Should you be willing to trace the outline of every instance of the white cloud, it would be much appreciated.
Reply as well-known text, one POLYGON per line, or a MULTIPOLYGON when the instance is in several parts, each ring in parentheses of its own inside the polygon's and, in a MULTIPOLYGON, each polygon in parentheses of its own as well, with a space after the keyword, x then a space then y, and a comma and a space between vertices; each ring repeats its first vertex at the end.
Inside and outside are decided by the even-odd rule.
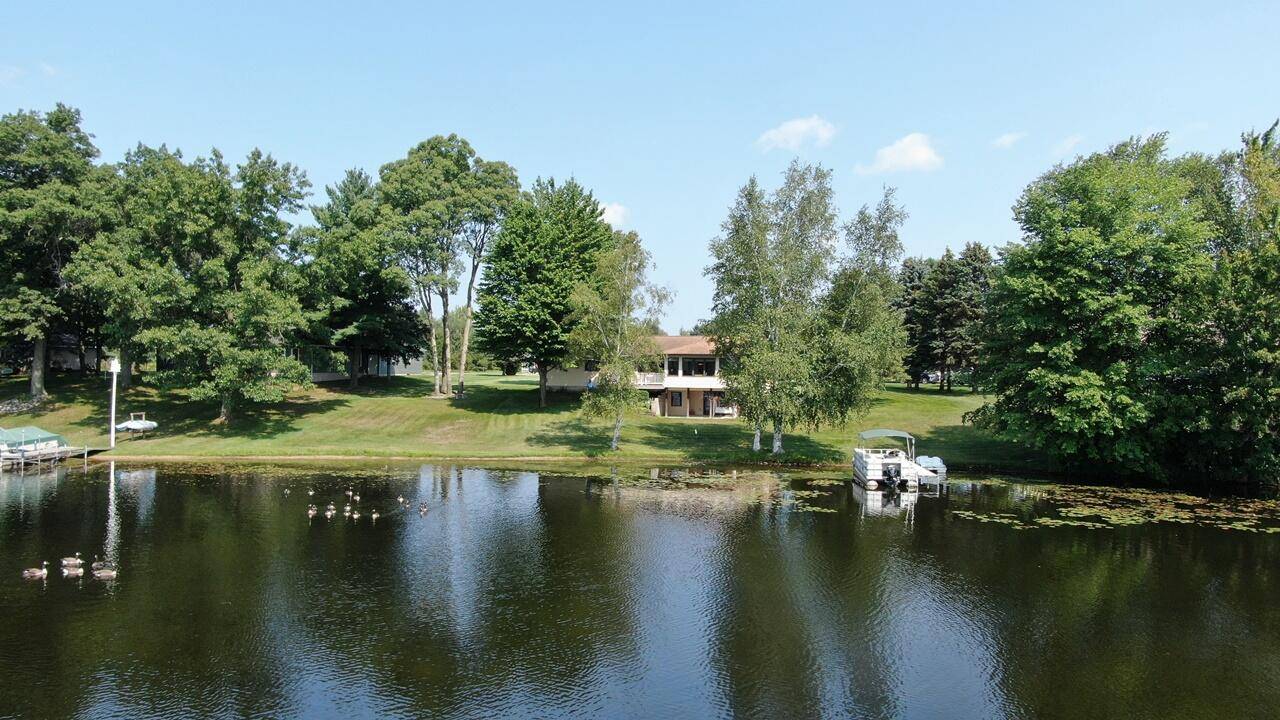
POLYGON ((919 132, 909 134, 889 145, 878 150, 871 165, 857 165, 854 170, 859 174, 874 174, 892 172, 918 171, 927 172, 940 168, 943 164, 943 159, 932 146, 928 135, 919 132))
POLYGON ((15 82, 24 74, 24 70, 20 67, 8 65, 0 65, 0 86, 8 86, 15 82))
POLYGON ((764 152, 776 149, 783 149, 793 151, 799 150, 805 143, 818 147, 827 146, 836 133, 835 126, 817 114, 808 117, 788 120, 760 135, 755 144, 764 152))
POLYGON ((1001 149, 1009 149, 1027 136, 1027 132, 1007 132, 992 140, 991 146, 1001 149))
POLYGON ((51 77, 58 74, 58 69, 52 65, 46 62, 41 62, 39 65, 41 70, 45 76, 51 77))
POLYGON ((603 220, 616 229, 620 228, 626 224, 630 216, 630 212, 628 208, 619 203, 602 203, 601 207, 603 211, 603 220))
POLYGON ((1083 140, 1083 136, 1077 134, 1073 134, 1063 139, 1053 147, 1052 152, 1055 157, 1064 157, 1070 154, 1083 140))

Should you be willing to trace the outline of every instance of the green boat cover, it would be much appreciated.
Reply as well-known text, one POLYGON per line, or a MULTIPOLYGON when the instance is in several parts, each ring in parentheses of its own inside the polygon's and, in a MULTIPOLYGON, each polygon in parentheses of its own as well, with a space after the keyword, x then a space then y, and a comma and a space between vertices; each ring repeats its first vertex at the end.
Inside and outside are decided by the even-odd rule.
POLYGON ((67 442, 63 436, 42 429, 34 426, 26 426, 8 429, 0 429, 0 445, 6 446, 11 450, 37 445, 51 441, 56 441, 59 446, 66 446, 67 442))

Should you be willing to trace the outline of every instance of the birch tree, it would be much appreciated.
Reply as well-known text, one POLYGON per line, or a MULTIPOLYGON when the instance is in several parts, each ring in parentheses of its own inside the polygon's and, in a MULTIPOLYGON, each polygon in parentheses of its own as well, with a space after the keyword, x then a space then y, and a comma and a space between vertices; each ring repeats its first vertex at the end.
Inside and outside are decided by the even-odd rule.
POLYGON ((598 253, 593 281, 579 285, 571 297, 575 327, 570 342, 579 357, 597 360, 599 371, 582 399, 585 414, 611 418, 613 425, 610 448, 617 451, 626 411, 644 407, 648 393, 636 387, 636 373, 660 362, 661 354, 652 339, 651 326, 658 321, 662 309, 668 300, 668 293, 647 282, 647 273, 653 264, 637 233, 614 231, 612 245, 598 253))

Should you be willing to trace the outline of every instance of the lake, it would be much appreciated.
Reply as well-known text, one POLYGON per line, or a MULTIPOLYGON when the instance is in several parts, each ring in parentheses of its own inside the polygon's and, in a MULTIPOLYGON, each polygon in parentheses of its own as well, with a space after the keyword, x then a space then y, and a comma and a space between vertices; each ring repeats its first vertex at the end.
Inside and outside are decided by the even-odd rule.
POLYGON ((957 477, 919 494, 868 495, 829 473, 621 471, 529 472, 418 464, 382 466, 103 466, 0 479, 0 717, 617 718, 791 717, 946 718, 1167 718, 1274 717, 1280 710, 1280 534, 1276 501, 1228 500, 957 477), (66 579, 53 567, 46 581, 22 581, 21 569, 78 552, 118 562, 118 580, 66 579), (343 517, 348 501, 362 516, 343 517))

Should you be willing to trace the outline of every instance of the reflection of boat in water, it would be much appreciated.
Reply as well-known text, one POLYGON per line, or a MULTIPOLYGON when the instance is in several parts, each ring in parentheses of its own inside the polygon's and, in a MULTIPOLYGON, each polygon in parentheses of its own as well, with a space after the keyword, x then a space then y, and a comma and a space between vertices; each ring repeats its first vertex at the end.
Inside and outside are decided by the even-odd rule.
MULTIPOLYGON (((917 490, 920 483, 937 480, 938 474, 916 462, 914 437, 904 431, 887 429, 873 429, 859 433, 859 439, 865 441, 880 438, 892 438, 906 440, 906 451, 895 448, 858 448, 854 450, 853 467, 856 481, 869 490, 898 487, 910 490, 917 490)), ((940 458, 929 458, 938 465, 942 464, 940 458)))
POLYGON ((853 499, 861 505, 863 515, 896 517, 905 511, 911 515, 919 498, 919 491, 870 490, 855 484, 852 488, 853 499))

